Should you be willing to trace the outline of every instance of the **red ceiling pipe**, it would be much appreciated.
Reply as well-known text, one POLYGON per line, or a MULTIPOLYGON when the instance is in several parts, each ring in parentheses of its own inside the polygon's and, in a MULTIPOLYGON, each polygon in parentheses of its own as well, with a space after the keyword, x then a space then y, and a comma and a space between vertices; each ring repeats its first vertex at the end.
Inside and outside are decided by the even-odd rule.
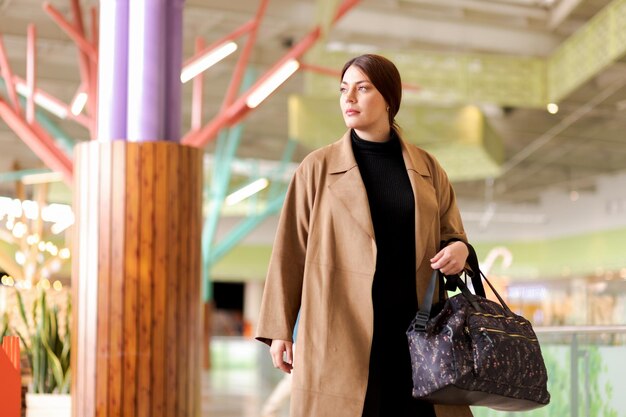
MULTIPOLYGON (((74 26, 77 33, 85 39, 85 33, 82 16, 82 13, 79 1, 77 0, 71 0, 72 11, 73 13, 75 26, 74 26)), ((89 75, 88 62, 89 58, 85 52, 79 49, 79 67, 82 81, 85 85, 89 85, 89 75)))
POLYGON ((36 86, 36 48, 35 44, 36 36, 36 29, 34 24, 29 24, 27 30, 27 75, 26 82, 28 94, 26 108, 26 121, 31 124, 35 121, 35 104, 34 102, 36 86))
POLYGON ((246 105, 246 101, 251 92, 253 91, 280 68, 285 63, 291 59, 297 58, 305 52, 316 42, 320 35, 321 31, 319 27, 317 27, 295 46, 268 71, 242 96, 238 99, 224 111, 220 112, 214 119, 196 134, 192 132, 183 138, 183 143, 194 146, 201 147, 205 146, 207 142, 214 138, 220 129, 228 125, 233 125, 243 118, 251 109, 246 105))
POLYGON ((13 107, 17 114, 21 114, 21 109, 15 88, 12 71, 10 66, 4 45, 2 35, 0 35, 0 60, 1 74, 4 79, 8 93, 9 99, 13 107))
POLYGON ((65 170, 69 170, 71 172, 73 169, 73 163, 67 154, 62 151, 55 140, 50 134, 49 132, 36 122, 34 124, 30 125, 30 127, 34 134, 44 143, 46 147, 49 151, 52 156, 62 164, 65 170))
MULTIPOLYGON (((198 132, 189 132, 183 139, 181 143, 198 147, 203 147, 209 141, 215 137, 220 129, 228 125, 233 125, 242 119, 251 109, 246 105, 246 101, 249 95, 268 78, 272 75, 284 64, 289 60, 298 58, 314 45, 321 35, 321 27, 318 25, 303 39, 297 44, 269 70, 241 97, 226 109, 222 111, 210 122, 202 129, 198 132)), ((342 17, 361 0, 344 0, 344 2, 340 5, 334 18, 333 23, 342 17)))
POLYGON ((230 83, 220 111, 221 112, 226 110, 234 101, 238 92, 252 51, 256 41, 258 30, 269 2, 269 0, 261 0, 261 2, 254 19, 254 26, 250 31, 246 43, 237 63, 230 83))
MULTIPOLYGON (((75 115, 70 111, 70 106, 60 100, 56 97, 36 87, 35 92, 35 96, 40 96, 45 97, 49 101, 62 108, 67 112, 67 118, 75 121, 87 128, 89 127, 90 121, 88 118, 83 115, 75 115)), ((26 85, 26 80, 18 76, 13 75, 13 80, 14 84, 21 84, 26 85)))
POLYGON ((333 19, 332 23, 335 23, 343 17, 349 10, 360 2, 360 0, 344 0, 339 6, 335 15, 333 19))
POLYGON ((98 113, 97 107, 98 99, 98 77, 99 55, 98 51, 99 37, 98 10, 95 6, 91 8, 91 19, 92 43, 96 51, 96 55, 95 59, 90 60, 89 71, 90 81, 87 87, 90 121, 90 133, 91 139, 97 139, 98 113))
POLYGON ((255 25, 255 21, 256 20, 252 19, 234 31, 220 39, 214 42, 200 51, 196 52, 193 56, 183 63, 183 68, 191 64, 224 43, 231 41, 239 37, 253 29, 255 25))
MULTIPOLYGON (((203 89, 204 73, 202 72, 193 78, 192 99, 191 129, 193 131, 200 129, 202 125, 203 97, 203 89)), ((196 54, 204 48, 204 39, 198 36, 195 41, 195 48, 196 54)))
POLYGON ((341 75, 341 71, 329 68, 306 63, 300 62, 300 69, 320 74, 325 75, 339 79, 341 75))
MULTIPOLYGON (((300 69, 336 78, 338 81, 341 76, 341 71, 325 67, 300 62, 300 69)), ((403 82, 402 85, 403 90, 417 91, 421 89, 419 86, 412 84, 403 82)))
POLYGON ((297 44, 285 55, 268 71, 241 97, 234 103, 232 107, 227 110, 226 115, 231 125, 237 122, 251 109, 246 105, 246 101, 252 92, 256 90, 262 84, 287 62, 293 59, 297 59, 311 48, 319 38, 321 34, 321 28, 318 26, 313 30, 303 39, 297 44))
MULTIPOLYGON (((90 95, 89 87, 91 84, 91 72, 89 68, 89 58, 85 52, 79 49, 78 53, 79 63, 79 69, 83 85, 87 86, 84 93, 90 95)), ((85 39, 85 32, 83 23, 81 6, 78 0, 71 0, 71 4, 74 21, 74 26, 77 33, 85 39)), ((89 115, 93 114, 95 109, 92 106, 91 97, 88 97, 87 109, 89 115)))
POLYGON ((52 138, 44 130, 35 123, 31 126, 10 107, 5 101, 0 98, 0 116, 10 128, 44 163, 49 168, 62 174, 65 182, 69 185, 72 185, 73 169, 71 160, 58 149, 52 138))
POLYGON ((48 2, 44 2, 43 7, 44 11, 48 13, 52 18, 66 33, 71 39, 75 41, 81 51, 87 54, 91 60, 96 60, 97 52, 94 46, 82 35, 75 29, 73 25, 66 20, 61 13, 48 2))
POLYGON ((96 6, 92 6, 90 10, 91 18, 92 41, 94 47, 98 52, 99 40, 99 22, 98 9, 96 6))

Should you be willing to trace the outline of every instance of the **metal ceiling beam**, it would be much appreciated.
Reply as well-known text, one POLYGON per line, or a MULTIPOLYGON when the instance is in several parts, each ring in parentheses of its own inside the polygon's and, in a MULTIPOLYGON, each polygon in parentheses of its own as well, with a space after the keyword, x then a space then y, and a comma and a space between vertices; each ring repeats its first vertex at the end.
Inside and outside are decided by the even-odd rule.
POLYGON ((548 29, 552 31, 561 25, 569 16, 578 5, 584 1, 582 0, 560 0, 557 5, 550 13, 548 21, 548 29))
POLYGON ((329 31, 332 25, 334 16, 338 6, 341 0, 317 0, 316 5, 316 24, 319 25, 322 31, 322 37, 325 37, 329 31))
POLYGON ((486 25, 482 22, 470 22, 463 20, 444 18, 429 18, 412 13, 399 14, 391 10, 368 8, 357 8, 336 27, 337 34, 347 33, 351 37, 378 37, 382 39, 402 40, 408 44, 412 42, 442 46, 452 46, 456 51, 471 50, 477 50, 494 53, 511 54, 513 50, 516 54, 532 56, 547 56, 561 41, 562 37, 548 31, 519 27, 504 23, 500 24, 486 25))
POLYGON ((549 12, 545 9, 537 6, 536 4, 530 5, 507 4, 503 3, 495 3, 482 0, 449 0, 445 1, 439 0, 404 0, 405 3, 442 7, 452 7, 495 15, 499 15, 529 18, 540 20, 547 20, 549 16, 549 12))
MULTIPOLYGON (((617 80, 601 91, 597 94, 589 101, 567 116, 543 134, 538 137, 508 160, 501 168, 501 175, 505 174, 542 148, 566 129, 582 118, 595 107, 626 85, 626 77, 617 80)), ((496 189, 499 193, 503 193, 516 184, 523 181, 529 176, 541 170, 549 161, 543 161, 546 163, 536 166, 535 168, 525 172, 524 176, 519 178, 515 181, 509 181, 499 184, 496 189)))

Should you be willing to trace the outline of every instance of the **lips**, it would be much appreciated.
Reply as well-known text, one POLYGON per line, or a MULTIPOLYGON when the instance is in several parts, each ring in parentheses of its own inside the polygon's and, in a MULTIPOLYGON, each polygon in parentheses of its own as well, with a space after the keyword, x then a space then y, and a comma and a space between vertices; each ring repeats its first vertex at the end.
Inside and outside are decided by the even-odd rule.
POLYGON ((347 116, 351 116, 359 114, 360 112, 356 110, 352 109, 349 109, 345 111, 345 113, 347 116))

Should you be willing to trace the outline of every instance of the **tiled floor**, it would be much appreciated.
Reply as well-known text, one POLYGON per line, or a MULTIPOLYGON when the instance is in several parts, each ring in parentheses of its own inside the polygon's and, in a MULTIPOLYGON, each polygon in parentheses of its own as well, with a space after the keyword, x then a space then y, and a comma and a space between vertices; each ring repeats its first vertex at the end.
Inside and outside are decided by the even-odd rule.
POLYGON ((202 385, 202 404, 203 416, 218 417, 260 417, 259 412, 263 398, 261 385, 257 373, 248 371, 210 371, 203 374, 202 385))
MULTIPOLYGON (((261 417, 261 407, 273 389, 274 383, 262 377, 260 370, 216 370, 203 373, 202 386, 202 403, 203 417, 261 417)), ((284 405, 278 417, 288 417, 288 400, 284 405)))

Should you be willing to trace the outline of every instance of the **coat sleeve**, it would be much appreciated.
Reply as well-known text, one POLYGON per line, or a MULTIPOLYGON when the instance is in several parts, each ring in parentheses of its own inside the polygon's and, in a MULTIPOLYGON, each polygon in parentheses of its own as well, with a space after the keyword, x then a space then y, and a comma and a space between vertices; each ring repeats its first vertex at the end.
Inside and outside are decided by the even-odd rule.
POLYGON ((448 242, 452 240, 460 240, 466 243, 468 242, 463 225, 459 210, 457 205, 454 191, 446 173, 437 161, 433 158, 435 165, 435 187, 437 191, 439 207, 440 227, 440 239, 442 243, 448 242))
POLYGON ((274 339, 291 341, 301 301, 302 289, 309 229, 309 221, 315 192, 301 164, 290 183, 280 217, 269 265, 264 290, 257 330, 256 339, 269 345, 274 339))

